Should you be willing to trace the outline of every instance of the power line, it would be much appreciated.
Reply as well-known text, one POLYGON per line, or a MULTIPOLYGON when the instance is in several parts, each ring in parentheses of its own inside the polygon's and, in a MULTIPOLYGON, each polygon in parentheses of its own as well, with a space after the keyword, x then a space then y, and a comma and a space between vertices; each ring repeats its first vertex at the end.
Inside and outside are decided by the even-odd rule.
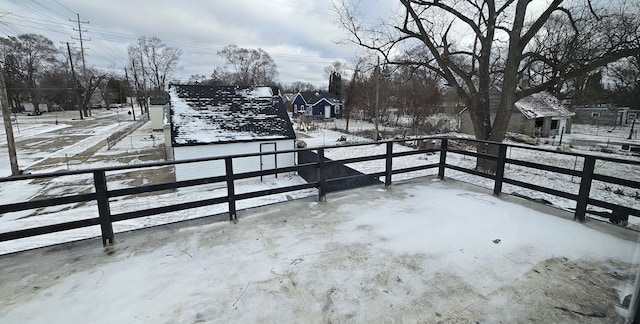
MULTIPOLYGON (((79 38, 77 38, 80 41, 81 55, 83 66, 83 77, 86 84, 86 70, 85 55, 84 50, 83 41, 89 41, 92 39, 83 39, 82 32, 85 31, 86 33, 86 28, 84 31, 81 27, 81 24, 87 24, 90 22, 88 21, 84 22, 80 20, 80 16, 78 12, 77 16, 77 20, 75 21, 78 25, 78 29, 73 29, 79 32, 79 38)), ((77 39, 73 37, 72 37, 70 38, 75 39, 77 39)), ((72 21, 74 20, 68 19, 72 21)))
POLYGON ((69 14, 64 14, 59 12, 59 11, 54 10, 47 6, 41 3, 36 0, 30 0, 38 6, 46 10, 47 11, 51 12, 58 16, 58 18, 60 18, 64 20, 68 15, 69 14))
MULTIPOLYGON (((80 40, 80 49, 82 53, 85 49, 83 42, 91 40, 94 48, 90 53, 82 54, 83 62, 85 55, 97 57, 106 62, 112 62, 115 67, 120 62, 128 62, 128 52, 122 47, 136 43, 140 36, 102 29, 94 25, 89 25, 84 30, 78 14, 75 20, 65 18, 73 11, 56 0, 50 3, 37 0, 8 0, 13 4, 29 12, 35 16, 26 16, 12 13, 8 13, 8 22, 0 23, 0 30, 6 30, 8 35, 14 33, 18 35, 24 32, 25 28, 29 30, 37 30, 66 35, 74 39, 80 40), (78 32, 80 38, 72 36, 72 30, 78 32), (74 27, 72 23, 76 23, 78 27, 74 27)), ((184 54, 192 56, 197 55, 208 57, 218 57, 217 52, 225 48, 222 46, 208 45, 200 43, 190 43, 178 40, 171 40, 163 39, 164 44, 180 48, 184 54)), ((326 64, 343 58, 323 57, 313 55, 272 52, 268 53, 278 64, 287 63, 326 64)), ((332 15, 328 13, 297 6, 273 0, 264 0, 275 4, 324 15, 332 15)))

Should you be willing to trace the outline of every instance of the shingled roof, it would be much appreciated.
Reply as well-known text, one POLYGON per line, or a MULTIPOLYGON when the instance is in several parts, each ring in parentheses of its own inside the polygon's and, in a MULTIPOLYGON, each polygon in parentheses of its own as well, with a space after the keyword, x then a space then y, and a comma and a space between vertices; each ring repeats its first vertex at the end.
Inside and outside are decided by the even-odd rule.
POLYGON ((340 103, 340 101, 335 93, 329 92, 306 91, 302 91, 304 92, 300 92, 300 94, 304 99, 307 104, 311 104, 312 105, 323 99, 327 100, 331 103, 340 103))
POLYGON ((515 107, 528 119, 544 117, 568 117, 576 114, 571 112, 555 97, 547 92, 539 92, 541 93, 536 93, 519 100, 515 103, 515 107))
POLYGON ((169 92, 171 97, 171 110, 172 142, 175 146, 264 140, 269 139, 295 139, 295 134, 290 119, 285 111, 274 106, 273 93, 271 87, 258 87, 240 88, 233 86, 177 85, 172 85, 169 92))

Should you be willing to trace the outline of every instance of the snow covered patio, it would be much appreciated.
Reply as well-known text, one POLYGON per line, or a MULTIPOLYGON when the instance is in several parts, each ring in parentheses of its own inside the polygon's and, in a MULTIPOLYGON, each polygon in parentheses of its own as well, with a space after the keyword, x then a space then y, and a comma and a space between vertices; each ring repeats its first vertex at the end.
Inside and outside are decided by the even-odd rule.
POLYGON ((530 322, 547 323, 620 323, 628 311, 621 306, 626 296, 632 293, 638 269, 638 233, 591 220, 584 224, 574 222, 570 213, 508 196, 497 198, 487 190, 453 180, 437 181, 431 177, 395 183, 390 191, 377 186, 329 194, 325 205, 317 203, 315 197, 285 202, 238 212, 239 223, 217 222, 206 218, 118 234, 115 245, 104 250, 99 239, 82 241, 8 255, 0 256, 0 323, 251 323, 255 322, 302 323, 350 322, 357 323, 425 322, 464 323, 530 322))

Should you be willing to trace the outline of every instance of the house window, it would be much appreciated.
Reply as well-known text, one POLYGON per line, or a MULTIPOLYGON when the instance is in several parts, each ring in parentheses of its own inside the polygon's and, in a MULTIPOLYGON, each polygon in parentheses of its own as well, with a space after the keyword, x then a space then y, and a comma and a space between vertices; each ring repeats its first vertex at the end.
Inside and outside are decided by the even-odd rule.
POLYGON ((536 118, 535 122, 535 126, 536 128, 540 128, 543 127, 544 123, 544 118, 536 118))
POLYGON ((296 103, 294 106, 294 112, 297 113, 298 113, 298 106, 296 103))
POLYGON ((600 112, 592 112, 591 115, 591 117, 600 117, 600 112))
POLYGON ((551 129, 558 129, 558 120, 552 120, 551 125, 551 129))

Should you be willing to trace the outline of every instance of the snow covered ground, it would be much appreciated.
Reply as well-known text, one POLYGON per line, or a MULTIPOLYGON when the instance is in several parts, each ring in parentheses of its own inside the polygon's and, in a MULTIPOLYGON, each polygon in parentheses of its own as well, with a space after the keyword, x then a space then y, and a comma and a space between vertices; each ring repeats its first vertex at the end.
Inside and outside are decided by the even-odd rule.
POLYGON ((361 323, 412 322, 479 323, 621 323, 628 312, 622 304, 631 291, 638 269, 638 244, 619 228, 603 229, 601 223, 576 224, 566 213, 552 209, 537 210, 527 207, 528 202, 494 197, 490 192, 453 181, 441 182, 424 179, 395 185, 391 191, 373 187, 330 194, 326 204, 318 204, 313 197, 239 212, 239 223, 194 221, 117 235, 115 245, 103 251, 99 240, 84 241, 0 257, 3 279, 0 283, 0 323, 253 323, 257 322, 304 323, 344 322, 361 323))
MULTIPOLYGON (((563 136, 563 148, 577 153, 639 161, 640 157, 620 150, 621 145, 610 144, 610 150, 614 153, 608 153, 596 150, 609 142, 618 142, 633 143, 640 146, 640 140, 634 139, 628 141, 629 127, 615 129, 609 132, 602 127, 586 125, 573 125, 574 132, 563 136)), ((504 177, 532 183, 562 191, 577 194, 580 186, 579 178, 507 164, 504 177)), ((305 133, 306 137, 301 139, 310 147, 331 146, 343 143, 361 143, 373 141, 361 137, 340 132, 345 127, 343 119, 326 123, 319 123, 318 129, 305 133), (343 136, 347 139, 343 142, 336 141, 343 136)), ((507 150, 507 158, 528 161, 582 171, 583 159, 568 155, 555 154, 512 147, 507 150)), ((594 180, 590 197, 598 200, 610 201, 640 210, 640 191, 606 184, 594 180)), ((326 157, 336 160, 362 156, 368 156, 385 154, 386 146, 373 144, 366 146, 330 149, 325 151, 326 157)), ((558 197, 511 185, 504 184, 503 193, 520 195, 537 199, 544 199, 561 209, 570 210, 575 209, 575 202, 558 197)), ((626 179, 636 180, 640 178, 640 167, 600 161, 595 166, 595 173, 626 179)), ((404 168, 420 165, 439 163, 439 154, 432 155, 415 155, 406 157, 394 158, 393 162, 394 168, 404 168)), ((493 181, 465 173, 447 169, 445 176, 474 184, 487 188, 493 188, 493 181)), ((385 162, 381 160, 355 163, 347 165, 357 170, 366 173, 382 172, 385 168, 385 162)), ((455 154, 448 154, 447 163, 471 169, 475 167, 476 158, 455 154)), ((405 174, 394 175, 393 180, 402 180, 418 176, 433 175, 437 174, 437 168, 405 174)), ((363 130, 372 129, 374 125, 358 121, 351 121, 349 129, 357 128, 363 130)), ((557 150, 559 138, 550 139, 548 144, 542 144, 536 147, 548 149, 552 151, 557 150)), ((409 151, 410 148, 394 143, 393 152, 409 151)), ((453 137, 468 138, 471 136, 462 134, 446 134, 453 137)), ((633 216, 629 223, 640 224, 640 219, 633 216)))
MULTIPOLYGON (((68 147, 56 149, 46 155, 38 150, 18 150, 19 161, 28 173, 39 162, 31 156, 39 155, 39 161, 54 161, 44 167, 39 167, 37 173, 85 169, 164 161, 164 149, 159 145, 164 143, 162 132, 151 130, 151 122, 147 123, 108 150, 105 139, 117 129, 124 128, 131 124, 123 121, 116 123, 114 110, 94 111, 94 119, 107 119, 111 122, 99 127, 91 127, 92 135, 68 147), (92 148, 90 156, 85 150, 76 150, 80 146, 92 148), (65 153, 68 159, 60 159, 65 153)), ((59 177, 46 181, 23 181, 8 183, 0 183, 0 196, 4 204, 26 201, 39 196, 60 196, 94 191, 92 174, 59 177)), ((0 216, 0 232, 4 232, 58 223, 62 220, 71 221, 97 217, 97 203, 90 202, 85 204, 58 206, 7 214, 0 216)), ((111 198, 110 206, 112 214, 120 213, 217 197, 227 195, 226 186, 202 186, 149 196, 141 195, 132 199, 111 198)), ((31 248, 99 236, 101 231, 97 226, 61 232, 6 242, 0 242, 0 255, 31 248)), ((227 205, 221 204, 207 207, 141 218, 115 223, 113 231, 120 232, 227 212, 227 205)), ((150 168, 144 173, 121 171, 107 173, 108 186, 110 190, 134 187, 152 182, 157 183, 172 181, 173 168, 169 167, 150 168)), ((53 137, 59 128, 72 128, 61 121, 56 126, 54 116, 40 116, 23 122, 19 125, 32 125, 26 129, 42 129, 38 131, 22 131, 17 140, 41 142, 41 136, 53 137)), ((287 174, 266 181, 250 180, 237 182, 236 194, 305 183, 303 179, 294 174, 287 174)), ((236 208, 247 208, 316 195, 316 190, 310 189, 239 201, 236 208)), ((79 123, 66 117, 68 123, 79 123)), ((3 171, 11 174, 8 167, 3 171)))
MULTIPOLYGON (((288 202, 239 212, 239 224, 207 222, 207 218, 129 233, 133 229, 224 212, 224 205, 142 218, 114 224, 117 243, 103 252, 99 239, 0 256, 3 278, 0 282, 0 323, 7 323, 206 322, 519 322, 615 323, 628 314, 622 304, 631 291, 639 268, 637 233, 593 221, 582 224, 571 221, 568 213, 508 197, 496 198, 487 191, 455 181, 433 182, 428 178, 403 183, 409 177, 434 175, 435 169, 420 173, 394 176, 394 185, 390 191, 375 187, 330 194, 326 204, 317 204, 314 190, 272 196, 239 203, 239 209, 284 201, 288 202)), ((68 169, 62 154, 71 157, 70 169, 160 161, 163 155, 152 155, 162 141, 161 133, 151 131, 148 123, 110 150, 101 141, 119 127, 113 112, 104 111, 95 118, 112 121, 83 133, 69 119, 55 125, 51 116, 19 126, 28 149, 19 150, 19 159, 40 172, 68 169), (68 129, 80 140, 63 150, 51 146, 43 137, 68 129), (90 149, 92 156, 81 156, 90 149)), ((55 195, 92 190, 90 177, 70 176, 55 181, 0 185, 2 203, 27 200, 38 195, 55 195)), ((96 205, 41 209, 38 214, 16 213, 0 217, 0 232, 58 221, 93 217, 98 213, 96 205)), ((113 200, 111 210, 116 213, 225 195, 226 190, 208 188, 113 200)), ((98 236, 98 227, 0 243, 0 254, 51 244, 98 236)), ((304 135, 309 147, 339 144, 335 140, 344 135, 349 143, 369 140, 334 131, 342 121, 334 121, 304 135)), ((579 161, 512 148, 508 156, 581 169, 579 161)), ((384 153, 385 146, 374 144, 362 147, 327 150, 327 157, 336 159, 384 153)), ((281 185, 302 183, 299 177, 292 175, 273 180, 241 183, 236 192, 254 191, 281 185)), ((144 176, 129 179, 123 171, 109 175, 109 188, 127 188, 152 181, 144 176)), ((394 159, 394 167, 405 167, 437 162, 438 155, 421 155, 394 159)), ((571 179, 560 179, 537 173, 543 184, 561 190, 575 190, 577 184, 571 179)), ((605 165, 599 168, 614 175, 639 179, 638 169, 615 169, 605 165)), ((490 188, 492 184, 465 174, 447 171, 447 178, 459 179, 490 188)), ((356 163, 352 167, 365 172, 382 171, 384 161, 356 163)), ((451 154, 451 163, 473 167, 475 160, 451 154)), ((531 178, 530 172, 510 166, 506 176, 531 178)), ((350 129, 373 127, 368 123, 352 122, 350 129)), ((566 142, 585 138, 578 134, 565 137, 566 142)), ((170 177, 170 171, 160 168, 151 171, 170 177)), ((505 193, 523 189, 505 186, 505 193)), ((395 144, 394 152, 409 149, 395 144)), ((552 203, 567 208, 560 199, 552 203)), ((632 160, 637 156, 621 155, 632 160)))
MULTIPOLYGON (((129 126, 133 120, 123 109, 93 111, 95 115, 89 119, 97 125, 87 129, 77 120, 76 111, 57 115, 51 114, 33 117, 21 116, 19 120, 20 133, 16 133, 16 138, 24 143, 18 153, 21 164, 29 172, 33 167, 38 173, 120 165, 127 165, 164 160, 162 132, 152 131, 149 122, 118 143, 115 147, 108 149, 104 140, 114 131, 129 126), (62 147, 56 147, 45 139, 59 137, 79 136, 78 141, 62 147)), ((94 191, 90 174, 56 178, 52 181, 35 181, 12 183, 0 183, 0 196, 4 203, 25 201, 37 196, 56 196, 73 193, 94 191)), ((0 216, 0 232, 45 225, 65 220, 76 220, 98 216, 95 202, 80 205, 52 207, 39 210, 35 213, 28 211, 0 216)), ((198 200, 225 195, 227 190, 223 187, 215 189, 201 187, 152 196, 141 196, 134 199, 112 199, 111 208, 113 214, 198 200)), ((345 120, 335 120, 319 124, 316 130, 300 133, 300 137, 311 147, 338 145, 342 143, 363 143, 371 140, 337 131, 345 127, 345 120), (344 135, 346 142, 335 141, 344 135)), ((535 180, 537 184, 568 192, 578 193, 579 179, 507 164, 505 177, 529 181, 535 180)), ((0 254, 99 235, 99 228, 86 228, 8 242, 0 242, 0 254)), ((175 213, 142 218, 114 224, 118 232, 225 212, 227 208, 225 204, 175 213)), ((113 189, 127 188, 144 184, 171 181, 173 170, 169 167, 152 169, 143 174, 121 171, 108 173, 108 188, 113 189)), ((569 156, 512 148, 507 152, 510 158, 532 161, 581 170, 582 160, 569 156)), ((620 139, 629 129, 599 130, 587 125, 574 125, 574 133, 565 135, 563 140, 567 145, 574 141, 606 142, 600 134, 620 139)), ((640 200, 635 198, 636 192, 629 190, 623 191, 595 182, 592 188, 592 198, 626 204, 640 210, 640 200)), ((385 145, 370 144, 366 146, 330 149, 325 152, 327 158, 338 159, 385 154, 385 145)), ((505 185, 502 192, 547 200, 555 206, 567 210, 575 209, 575 202, 511 185, 505 185)), ((302 183, 302 179, 292 173, 284 177, 264 182, 254 181, 238 183, 237 193, 302 183)), ((315 189, 239 201, 239 209, 316 195, 315 189)), ((596 166, 599 173, 631 179, 640 179, 640 169, 603 163, 596 166)), ((430 155, 423 154, 393 159, 394 169, 436 163, 440 160, 438 154, 430 155)), ((494 187, 491 180, 459 172, 448 170, 445 176, 489 188, 494 187)), ((384 160, 350 164, 349 166, 365 173, 379 172, 385 169, 384 160)), ((450 153, 448 163, 471 168, 475 167, 475 159, 450 153)), ((393 182, 421 176, 436 175, 437 169, 432 169, 413 173, 394 175, 393 182)), ((572 149, 577 152, 611 156, 638 160, 637 156, 589 151, 589 147, 580 146, 572 149)), ((361 131, 373 129, 373 124, 351 119, 350 130, 361 131)), ((407 151, 408 147, 395 143, 394 152, 407 151)), ((640 220, 631 216, 631 228, 640 227, 640 220)), ((7 163, 0 171, 9 173, 7 163)), ((0 142, 0 154, 7 152, 0 142)), ((556 149, 554 145, 540 145, 545 148, 556 149)))

